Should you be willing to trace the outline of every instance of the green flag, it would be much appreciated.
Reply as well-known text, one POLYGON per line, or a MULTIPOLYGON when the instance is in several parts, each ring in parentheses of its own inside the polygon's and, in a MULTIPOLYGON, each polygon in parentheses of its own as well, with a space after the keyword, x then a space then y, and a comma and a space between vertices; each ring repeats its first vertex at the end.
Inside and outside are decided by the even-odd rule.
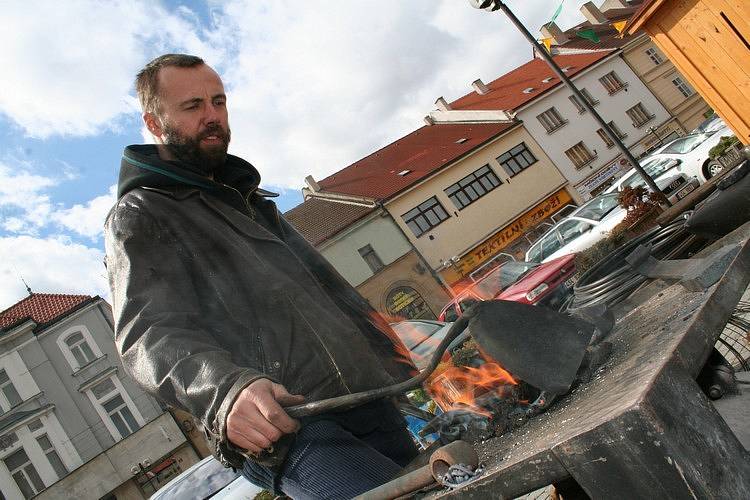
POLYGON ((599 43, 600 39, 596 33, 593 29, 584 29, 586 30, 581 30, 576 32, 576 35, 582 38, 590 40, 595 43, 599 43))
POLYGON ((554 23, 559 15, 560 15, 563 6, 564 0, 561 0, 560 4, 553 15, 551 19, 547 24, 548 25, 554 23))

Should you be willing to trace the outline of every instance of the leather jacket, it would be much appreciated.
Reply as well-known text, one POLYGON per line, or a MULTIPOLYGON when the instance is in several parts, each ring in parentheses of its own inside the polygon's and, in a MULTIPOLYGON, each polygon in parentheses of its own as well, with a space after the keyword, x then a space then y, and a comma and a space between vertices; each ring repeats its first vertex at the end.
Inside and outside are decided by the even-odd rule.
POLYGON ((259 378, 268 378, 312 401, 380 387, 405 380, 416 373, 406 350, 386 322, 281 215, 259 187, 259 175, 252 165, 232 155, 215 181, 204 178, 187 164, 159 159, 155 146, 129 146, 123 156, 117 202, 106 219, 105 228, 107 263, 115 320, 116 344, 126 371, 144 390, 169 404, 184 409, 200 419, 215 444, 216 455, 226 465, 241 467, 244 458, 226 442, 226 417, 240 390, 259 378))

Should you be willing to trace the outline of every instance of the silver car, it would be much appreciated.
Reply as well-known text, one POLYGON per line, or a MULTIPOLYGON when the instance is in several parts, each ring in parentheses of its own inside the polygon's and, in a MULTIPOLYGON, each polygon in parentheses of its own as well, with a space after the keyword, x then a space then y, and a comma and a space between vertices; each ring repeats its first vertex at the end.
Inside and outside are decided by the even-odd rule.
POLYGON ((596 197, 588 201, 554 226, 531 246, 524 257, 526 262, 546 262, 562 256, 583 251, 608 236, 609 232, 625 218, 627 211, 618 205, 618 193, 607 193, 596 197))
MULTIPOLYGON (((681 164, 681 160, 669 158, 657 158, 649 157, 639 162, 648 175, 652 177, 659 188, 672 203, 679 201, 699 186, 698 180, 678 171, 676 168, 681 164)), ((626 187, 641 187, 648 188, 645 181, 635 169, 631 169, 604 192, 611 193, 622 191, 626 187)))

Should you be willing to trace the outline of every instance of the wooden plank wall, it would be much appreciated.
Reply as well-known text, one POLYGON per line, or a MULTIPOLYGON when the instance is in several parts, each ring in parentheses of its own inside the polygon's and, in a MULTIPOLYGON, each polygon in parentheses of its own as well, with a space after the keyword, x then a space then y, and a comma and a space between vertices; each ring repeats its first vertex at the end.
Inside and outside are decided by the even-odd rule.
POLYGON ((744 144, 750 144, 750 0, 672 0, 665 3, 653 17, 647 21, 645 27, 654 41, 711 106, 734 131, 744 144))

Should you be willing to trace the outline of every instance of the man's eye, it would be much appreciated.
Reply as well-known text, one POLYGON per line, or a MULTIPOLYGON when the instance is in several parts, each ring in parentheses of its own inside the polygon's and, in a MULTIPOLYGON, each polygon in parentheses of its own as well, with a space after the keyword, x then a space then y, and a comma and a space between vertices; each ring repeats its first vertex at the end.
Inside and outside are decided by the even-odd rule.
POLYGON ((226 104, 226 100, 224 99, 218 99, 214 101, 214 105, 219 106, 223 106, 226 104))

